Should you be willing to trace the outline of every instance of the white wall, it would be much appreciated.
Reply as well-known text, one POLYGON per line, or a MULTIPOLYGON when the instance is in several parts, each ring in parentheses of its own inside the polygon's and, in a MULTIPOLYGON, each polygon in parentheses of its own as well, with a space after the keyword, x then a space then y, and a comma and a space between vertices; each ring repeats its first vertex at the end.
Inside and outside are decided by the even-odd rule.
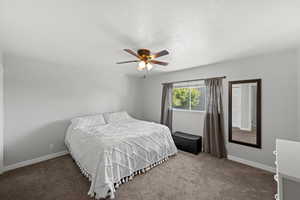
POLYGON ((3 156, 4 146, 3 125, 3 66, 2 53, 0 50, 0 175, 3 168, 3 156))
MULTIPOLYGON (((224 83, 224 97, 225 119, 227 120, 228 81, 257 78, 262 78, 262 150, 252 148, 230 143, 226 144, 230 155, 258 162, 272 166, 274 159, 272 155, 276 138, 295 139, 298 127, 298 135, 300 141, 300 125, 297 126, 297 109, 299 125, 300 121, 300 51, 289 50, 280 52, 221 63, 182 71, 150 76, 142 81, 113 73, 104 72, 99 68, 91 68, 64 66, 6 54, 3 61, 4 69, 4 111, 5 115, 4 124, 4 154, 5 166, 21 161, 31 159, 54 152, 58 152, 65 149, 63 142, 65 130, 68 125, 70 118, 88 113, 102 112, 125 109, 135 116, 154 121, 159 121, 160 117, 161 89, 161 82, 220 76, 228 76, 224 83), (54 144, 54 148, 50 149, 49 144, 54 144), (298 89, 297 86, 297 71, 298 73, 298 89)), ((184 131, 194 134, 202 135, 204 114, 200 112, 192 112, 174 111, 174 130, 184 131)), ((1 106, 1 83, 0 85, 0 108, 1 106)), ((0 117, 0 139, 1 137, 1 115, 0 117)), ((227 140, 227 121, 226 123, 226 142, 227 140)))
POLYGON ((102 70, 100 66, 95 68, 67 66, 58 65, 12 55, 4 55, 4 108, 5 112, 4 157, 5 165, 8 165, 42 156, 48 154, 65 150, 64 141, 65 131, 71 118, 89 113, 98 113, 111 111, 126 110, 132 115, 137 116, 140 109, 136 106, 135 102, 137 98, 138 85, 137 79, 132 78, 114 73, 109 73, 102 70), (53 149, 50 148, 50 144, 53 144, 53 149))
POLYGON ((202 112, 192 112, 178 111, 174 111, 173 115, 173 131, 180 131, 190 133, 196 135, 202 135, 202 131, 203 129, 204 123, 198 123, 204 121, 204 113, 202 112))
POLYGON ((297 95, 298 99, 297 97, 298 107, 298 141, 300 141, 300 47, 298 50, 298 65, 297 70, 298 74, 297 72, 298 80, 298 88, 297 92, 298 96, 297 95))
MULTIPOLYGON (((272 152, 275 148, 275 139, 278 138, 295 140, 297 131, 297 101, 297 50, 287 50, 279 52, 236 60, 181 71, 159 75, 154 75, 144 80, 142 86, 144 106, 143 113, 143 118, 152 121, 158 121, 160 117, 161 89, 161 83, 163 82, 222 76, 228 76, 224 81, 224 102, 226 126, 226 141, 228 141, 227 131, 228 85, 228 81, 261 78, 262 80, 262 149, 253 148, 231 143, 227 143, 228 151, 230 155, 271 166, 274 166, 274 157, 272 152)), ((174 112, 174 129, 184 129, 193 133, 202 134, 204 113, 194 113, 174 112)))

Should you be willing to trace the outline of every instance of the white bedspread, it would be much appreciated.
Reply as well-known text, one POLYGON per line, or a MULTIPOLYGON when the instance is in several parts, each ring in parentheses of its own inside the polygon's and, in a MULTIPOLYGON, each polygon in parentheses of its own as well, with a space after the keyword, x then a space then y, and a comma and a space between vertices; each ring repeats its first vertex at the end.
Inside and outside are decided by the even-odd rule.
POLYGON ((165 126, 155 123, 131 119, 118 123, 109 124, 92 128, 80 129, 72 130, 72 124, 69 128, 66 135, 65 142, 69 149, 71 154, 85 175, 90 178, 91 184, 88 195, 92 196, 96 195, 96 198, 106 198, 109 194, 111 198, 114 198, 115 186, 126 181, 136 174, 141 171, 147 170, 155 165, 160 163, 168 157, 177 153, 176 145, 175 146, 169 129, 165 126))

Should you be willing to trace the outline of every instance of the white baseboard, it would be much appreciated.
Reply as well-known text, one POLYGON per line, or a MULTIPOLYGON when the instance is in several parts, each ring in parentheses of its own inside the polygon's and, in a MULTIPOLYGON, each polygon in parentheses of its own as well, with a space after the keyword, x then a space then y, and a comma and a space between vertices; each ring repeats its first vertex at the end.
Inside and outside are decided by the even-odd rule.
POLYGON ((230 155, 229 155, 226 157, 230 160, 237 162, 253 167, 261 169, 267 171, 274 173, 276 172, 276 169, 273 167, 266 165, 256 162, 247 160, 237 157, 230 155))
MULTIPOLYGON (((5 166, 4 165, 4 170, 2 170, 2 173, 5 172, 22 167, 28 166, 34 164, 51 159, 65 155, 69 153, 67 150, 59 152, 50 154, 33 159, 20 162, 11 165, 5 166)), ((0 173, 1 175, 1 171, 0 173)))

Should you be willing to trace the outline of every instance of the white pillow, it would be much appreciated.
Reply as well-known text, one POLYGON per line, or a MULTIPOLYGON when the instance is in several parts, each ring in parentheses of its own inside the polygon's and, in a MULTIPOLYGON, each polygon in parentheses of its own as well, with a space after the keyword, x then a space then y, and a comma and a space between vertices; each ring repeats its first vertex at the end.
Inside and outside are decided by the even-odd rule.
POLYGON ((128 114, 126 111, 120 111, 122 112, 106 113, 104 115, 105 119, 107 123, 113 123, 125 121, 129 119, 132 119, 128 114))
POLYGON ((90 127, 101 126, 105 125, 106 123, 104 119, 103 114, 96 114, 98 115, 93 115, 81 117, 75 118, 71 120, 71 121, 73 125, 73 129, 82 129, 90 127))

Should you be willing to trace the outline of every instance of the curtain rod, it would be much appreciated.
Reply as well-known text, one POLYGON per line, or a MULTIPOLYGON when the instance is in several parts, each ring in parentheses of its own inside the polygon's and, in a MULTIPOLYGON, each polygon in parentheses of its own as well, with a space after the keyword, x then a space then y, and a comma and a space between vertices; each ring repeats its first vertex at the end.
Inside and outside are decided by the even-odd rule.
POLYGON ((188 82, 200 81, 204 80, 213 79, 225 79, 226 77, 227 76, 224 76, 220 77, 216 77, 208 78, 194 79, 190 80, 180 81, 168 82, 162 83, 162 85, 167 84, 181 83, 188 82))

